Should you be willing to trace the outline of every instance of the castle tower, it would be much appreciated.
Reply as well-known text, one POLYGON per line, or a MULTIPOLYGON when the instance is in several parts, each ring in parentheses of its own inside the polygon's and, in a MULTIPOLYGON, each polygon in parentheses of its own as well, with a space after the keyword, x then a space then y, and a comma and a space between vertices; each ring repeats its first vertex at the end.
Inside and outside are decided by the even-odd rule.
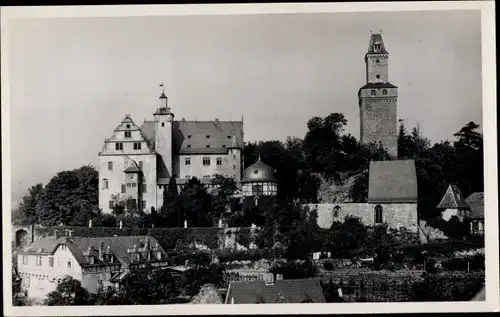
POLYGON ((389 82, 388 73, 388 68, 389 54, 385 47, 381 34, 371 34, 368 51, 365 56, 366 72, 366 84, 360 88, 358 93, 360 114, 360 140, 364 143, 372 143, 383 146, 391 156, 397 158, 397 106, 398 88, 389 82))
POLYGON ((242 161, 241 157, 242 147, 236 140, 236 136, 234 134, 232 137, 232 142, 231 146, 228 147, 229 162, 232 167, 232 173, 229 175, 234 178, 237 183, 239 183, 241 179, 241 173, 242 167, 241 163, 242 161))
MULTIPOLYGON (((168 99, 162 89, 162 93, 159 98, 160 106, 154 114, 155 144, 155 150, 158 155, 157 160, 158 177, 168 178, 173 176, 173 167, 172 160, 173 162, 172 143, 172 127, 174 115, 168 106, 168 99)), ((163 83, 159 86, 163 87, 163 83)))

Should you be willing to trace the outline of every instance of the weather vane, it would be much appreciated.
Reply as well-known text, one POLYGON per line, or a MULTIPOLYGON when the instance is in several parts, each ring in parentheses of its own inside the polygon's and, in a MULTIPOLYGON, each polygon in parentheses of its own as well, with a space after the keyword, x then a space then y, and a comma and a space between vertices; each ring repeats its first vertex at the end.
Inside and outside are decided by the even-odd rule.
POLYGON ((163 82, 159 84, 161 85, 159 85, 162 89, 163 94, 164 92, 164 83, 163 82))

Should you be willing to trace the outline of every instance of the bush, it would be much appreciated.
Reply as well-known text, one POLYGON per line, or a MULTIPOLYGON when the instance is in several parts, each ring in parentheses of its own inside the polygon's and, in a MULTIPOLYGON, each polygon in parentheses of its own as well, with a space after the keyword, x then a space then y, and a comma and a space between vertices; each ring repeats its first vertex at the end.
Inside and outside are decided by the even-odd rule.
POLYGON ((277 264, 271 268, 270 272, 274 274, 274 275, 278 274, 282 274, 284 279, 297 279, 308 278, 313 277, 317 275, 318 271, 316 267, 312 261, 307 260, 302 263, 294 262, 281 263, 277 264))
POLYGON ((484 255, 480 254, 476 254, 476 255, 469 257, 457 258, 453 258, 442 262, 443 269, 454 271, 465 271, 469 270, 472 271, 485 270, 485 259, 484 255))
POLYGON ((458 272, 445 272, 447 273, 435 274, 428 274, 423 281, 416 283, 413 288, 413 301, 469 301, 480 291, 484 284, 485 280, 484 272, 478 274, 474 273, 470 274, 458 272))
POLYGON ((332 271, 334 268, 334 264, 330 261, 325 261, 324 266, 323 264, 324 269, 328 271, 332 271))

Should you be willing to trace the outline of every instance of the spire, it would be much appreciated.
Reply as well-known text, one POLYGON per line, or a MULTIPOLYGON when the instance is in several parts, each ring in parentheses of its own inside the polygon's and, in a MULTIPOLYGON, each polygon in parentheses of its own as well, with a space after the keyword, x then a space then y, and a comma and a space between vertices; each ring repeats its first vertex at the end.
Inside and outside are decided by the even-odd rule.
POLYGON ((388 53, 385 48, 384 42, 382 36, 382 32, 380 29, 379 33, 372 33, 372 31, 370 31, 370 39, 369 43, 368 54, 388 54, 388 53))
POLYGON ((168 110, 168 99, 166 95, 165 94, 164 87, 164 83, 161 83, 159 86, 162 88, 162 92, 159 98, 161 100, 161 104, 164 104, 164 108, 167 108, 168 110))

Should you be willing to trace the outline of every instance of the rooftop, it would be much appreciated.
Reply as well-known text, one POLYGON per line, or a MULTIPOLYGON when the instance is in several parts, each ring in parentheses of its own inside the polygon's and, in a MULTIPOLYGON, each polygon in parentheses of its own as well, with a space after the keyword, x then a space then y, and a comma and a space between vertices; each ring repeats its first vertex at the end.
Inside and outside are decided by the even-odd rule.
POLYGON ((369 174, 368 203, 394 203, 417 202, 417 180, 414 160, 396 160, 392 161, 370 161, 369 174))
POLYGON ((469 205, 471 209, 470 213, 467 218, 472 219, 484 219, 484 193, 482 192, 476 192, 467 197, 465 201, 469 205))
POLYGON ((436 208, 441 209, 470 209, 470 207, 465 200, 461 193, 459 189, 456 185, 449 185, 443 197, 440 202, 436 208))

